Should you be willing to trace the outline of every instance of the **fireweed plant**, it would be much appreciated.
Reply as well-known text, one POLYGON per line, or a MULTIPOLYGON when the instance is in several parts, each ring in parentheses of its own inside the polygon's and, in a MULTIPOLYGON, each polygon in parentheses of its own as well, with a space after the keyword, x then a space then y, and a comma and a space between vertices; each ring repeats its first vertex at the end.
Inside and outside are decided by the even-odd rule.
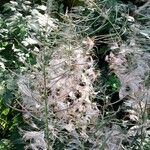
MULTIPOLYGON (((64 1, 26 1, 19 0, 9 2, 4 5, 0 21, 0 25, 3 29, 0 32, 2 39, 0 53, 0 66, 3 70, 1 74, 4 80, 0 81, 0 93, 2 96, 0 103, 7 100, 5 107, 1 103, 2 114, 0 120, 4 131, 5 127, 9 129, 10 125, 6 126, 9 121, 7 118, 11 111, 18 111, 14 116, 14 125, 22 138, 19 142, 23 149, 42 150, 73 150, 77 149, 86 150, 90 149, 95 150, 103 149, 108 150, 116 149, 123 150, 127 149, 140 150, 149 150, 149 135, 149 62, 150 56, 148 47, 149 39, 149 2, 138 8, 133 3, 125 4, 118 0, 86 0, 84 3, 82 0, 71 5, 68 2, 68 8, 64 1), (5 82, 4 74, 10 79, 5 82), (5 87, 11 87, 7 92, 5 87), (12 98, 14 103, 9 103, 12 98), (11 55, 8 59, 8 51, 11 55), (21 123, 17 122, 21 119, 21 123)), ((6 140, 1 147, 4 149, 21 149, 16 147, 15 144, 6 148, 8 141, 6 140)))

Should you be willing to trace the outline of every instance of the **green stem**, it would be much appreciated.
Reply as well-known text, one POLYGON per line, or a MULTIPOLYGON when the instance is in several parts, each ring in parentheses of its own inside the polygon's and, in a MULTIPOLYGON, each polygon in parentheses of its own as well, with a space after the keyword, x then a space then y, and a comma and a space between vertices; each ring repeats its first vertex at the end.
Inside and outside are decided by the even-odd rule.
POLYGON ((44 85, 44 95, 45 109, 44 107, 45 111, 44 109, 45 113, 45 130, 47 142, 47 150, 50 150, 49 139, 49 132, 48 123, 49 125, 48 118, 48 100, 47 91, 46 86, 47 88, 46 77, 46 71, 45 56, 45 49, 44 52, 44 58, 43 71, 44 85))

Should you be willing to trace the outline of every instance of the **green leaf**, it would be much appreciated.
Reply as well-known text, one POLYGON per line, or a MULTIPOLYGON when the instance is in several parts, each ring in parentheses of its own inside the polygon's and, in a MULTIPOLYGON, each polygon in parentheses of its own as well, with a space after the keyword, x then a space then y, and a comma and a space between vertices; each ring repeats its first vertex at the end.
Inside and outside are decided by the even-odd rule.
POLYGON ((2 114, 6 116, 6 114, 7 116, 10 110, 10 108, 5 108, 2 112, 2 114))

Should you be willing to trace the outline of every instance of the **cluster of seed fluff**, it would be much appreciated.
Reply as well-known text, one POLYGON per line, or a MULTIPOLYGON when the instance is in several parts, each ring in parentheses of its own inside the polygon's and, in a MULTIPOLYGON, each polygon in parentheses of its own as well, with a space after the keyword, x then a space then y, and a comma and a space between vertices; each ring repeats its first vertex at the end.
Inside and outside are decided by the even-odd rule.
POLYGON ((127 110, 130 115, 129 114, 130 119, 137 122, 142 112, 140 111, 144 111, 144 108, 147 107, 150 102, 148 98, 149 98, 149 90, 145 85, 146 78, 148 77, 149 71, 149 62, 150 56, 147 52, 143 53, 139 48, 125 45, 122 45, 119 50, 119 53, 115 55, 116 54, 111 53, 108 59, 108 60, 110 64, 110 68, 113 69, 116 74, 121 82, 121 88, 119 92, 120 100, 121 98, 124 102, 125 106, 126 106, 131 109, 127 110))
POLYGON ((48 97, 48 101, 49 107, 53 109, 53 111, 59 119, 63 120, 64 127, 70 132, 78 128, 81 130, 81 134, 86 134, 86 130, 89 123, 94 122, 97 117, 99 112, 97 108, 96 103, 92 102, 93 97, 94 99, 95 93, 92 85, 95 80, 97 76, 94 70, 94 63, 92 57, 88 54, 90 53, 81 47, 76 47, 69 45, 63 45, 59 48, 58 55, 58 56, 54 55, 56 56, 50 61, 50 64, 48 70, 48 75, 49 79, 47 85, 47 87, 49 91, 48 97), (59 52, 66 52, 64 51, 68 51, 60 56, 59 57, 59 52))
MULTIPOLYGON (((55 49, 49 64, 45 67, 46 75, 46 97, 48 106, 49 116, 53 113, 53 120, 52 117, 49 120, 49 126, 50 130, 57 128, 54 124, 54 122, 59 122, 60 129, 64 129, 71 133, 75 133, 78 129, 78 133, 83 139, 88 139, 87 129, 89 125, 95 124, 96 121, 99 114, 99 111, 96 104, 93 100, 96 94, 93 87, 93 83, 96 79, 98 75, 94 68, 94 62, 87 47, 82 46, 73 46, 70 44, 65 44, 55 49)), ((42 68, 39 68, 40 65, 27 75, 19 80, 18 83, 19 88, 22 94, 23 100, 22 105, 24 109, 24 116, 25 120, 36 129, 39 129, 38 125, 34 123, 33 118, 37 119, 40 121, 44 120, 45 112, 45 107, 44 84, 44 79, 43 75, 42 68)), ((57 135, 56 130, 52 133, 57 135)), ((28 132, 23 137, 27 137, 28 132)), ((32 140, 36 137, 34 135, 32 140)))
MULTIPOLYGON (((146 52, 142 52, 142 50, 136 47, 133 47, 129 45, 122 45, 120 48, 119 53, 115 55, 112 52, 110 55, 107 59, 108 60, 110 64, 110 68, 113 69, 116 74, 121 82, 121 88, 119 92, 120 101, 121 100, 123 100, 125 109, 123 110, 126 112, 126 116, 123 116, 133 122, 137 123, 137 126, 136 124, 131 128, 128 131, 128 132, 127 136, 130 137, 129 143, 130 141, 131 143, 131 137, 145 133, 145 138, 147 141, 148 137, 148 133, 147 129, 150 123, 147 119, 143 125, 142 121, 143 123, 143 116, 145 116, 146 117, 149 112, 150 104, 150 88, 146 85, 150 84, 148 83, 150 63, 150 54, 146 52), (140 130, 140 129, 142 125, 144 130, 140 130)), ((129 122, 128 121, 124 121, 125 124, 129 122)))

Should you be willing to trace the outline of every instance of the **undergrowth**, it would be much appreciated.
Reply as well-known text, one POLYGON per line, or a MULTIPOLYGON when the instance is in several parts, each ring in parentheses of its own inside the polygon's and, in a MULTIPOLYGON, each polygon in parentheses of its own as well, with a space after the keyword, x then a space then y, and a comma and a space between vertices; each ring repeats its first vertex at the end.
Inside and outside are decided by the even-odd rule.
POLYGON ((2 70, 0 73, 1 78, 0 83, 0 120, 1 134, 0 149, 6 149, 61 150, 104 150, 125 150, 129 149, 138 150, 147 150, 150 148, 149 127, 149 64, 150 56, 148 47, 149 35, 148 27, 149 19, 149 7, 148 3, 143 7, 136 8, 134 4, 125 4, 121 1, 117 0, 104 0, 70 1, 26 1, 19 0, 7 3, 1 7, 0 30, 0 66, 2 70))

